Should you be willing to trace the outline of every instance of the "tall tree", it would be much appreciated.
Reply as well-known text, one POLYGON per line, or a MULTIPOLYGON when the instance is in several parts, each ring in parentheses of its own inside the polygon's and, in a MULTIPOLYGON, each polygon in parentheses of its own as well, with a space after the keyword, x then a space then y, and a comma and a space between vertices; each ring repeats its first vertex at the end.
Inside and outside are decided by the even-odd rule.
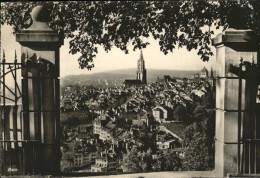
POLYGON ((190 121, 190 116, 192 113, 192 111, 188 110, 190 109, 181 105, 178 105, 174 110, 173 115, 174 113, 174 119, 178 121, 190 121))
POLYGON ((182 169, 182 164, 181 159, 177 156, 178 155, 174 152, 169 151, 165 153, 165 152, 162 151, 157 153, 158 157, 157 159, 153 159, 151 162, 151 167, 152 171, 178 171, 182 169))
POLYGON ((214 140, 215 132, 215 116, 214 112, 212 112, 205 118, 200 122, 196 122, 186 128, 184 132, 185 138, 184 136, 185 148, 186 146, 185 158, 183 161, 183 168, 186 170, 194 170, 199 171, 210 170, 214 168, 214 154, 215 148, 214 150, 215 144, 214 140))
POLYGON ((30 15, 32 8, 39 4, 44 4, 50 12, 50 21, 49 25, 70 40, 70 53, 74 54, 79 53, 81 54, 78 61, 81 68, 93 69, 94 65, 93 60, 98 52, 98 47, 101 46, 108 52, 114 46, 128 53, 129 44, 133 44, 133 50, 144 48, 150 44, 145 40, 150 36, 159 41, 160 49, 165 55, 177 47, 186 47, 189 51, 193 49, 198 49, 198 53, 203 61, 207 61, 212 54, 210 46, 211 42, 211 38, 214 33, 211 27, 214 24, 218 29, 221 25, 224 30, 229 26, 236 28, 253 29, 259 34, 259 29, 260 23, 259 19, 260 5, 258 1, 241 0, 241 4, 236 1, 203 1, 195 0, 193 1, 149 1, 133 2, 129 1, 125 2, 116 1, 102 2, 93 1, 91 2, 74 2, 70 1, 52 2, 29 2, 1 3, 1 24, 6 24, 14 26, 14 33, 22 29, 30 26, 32 22, 30 15))
POLYGON ((140 156, 138 154, 137 148, 134 146, 131 150, 127 150, 127 154, 125 155, 121 166, 124 172, 142 172, 142 168, 140 164, 140 156))

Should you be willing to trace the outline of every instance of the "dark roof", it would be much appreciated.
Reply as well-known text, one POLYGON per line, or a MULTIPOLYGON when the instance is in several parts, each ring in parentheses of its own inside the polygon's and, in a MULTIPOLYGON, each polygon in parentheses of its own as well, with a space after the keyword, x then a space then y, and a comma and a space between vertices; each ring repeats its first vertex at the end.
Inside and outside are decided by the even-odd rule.
POLYGON ((124 84, 142 84, 142 81, 138 80, 126 80, 125 79, 124 84))
POLYGON ((168 75, 164 75, 164 78, 166 79, 170 79, 172 78, 168 75))
POLYGON ((167 123, 161 124, 164 126, 169 130, 171 131, 182 139, 184 138, 184 131, 183 133, 184 129, 188 126, 186 123, 176 122, 174 123, 167 123))
POLYGON ((200 78, 193 78, 192 80, 195 82, 199 82, 200 80, 200 78))

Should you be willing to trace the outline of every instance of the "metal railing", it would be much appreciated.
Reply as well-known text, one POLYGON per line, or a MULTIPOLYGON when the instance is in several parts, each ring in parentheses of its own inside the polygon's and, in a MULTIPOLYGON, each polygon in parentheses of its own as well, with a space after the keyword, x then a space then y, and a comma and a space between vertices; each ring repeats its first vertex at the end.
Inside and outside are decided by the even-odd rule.
POLYGON ((22 109, 20 104, 18 104, 18 100, 21 99, 22 95, 17 79, 18 77, 17 70, 22 68, 22 64, 17 62, 17 56, 15 50, 15 57, 14 62, 6 62, 5 56, 5 52, 3 50, 3 56, 2 61, 0 58, 0 121, 1 127, 0 140, 1 144, 0 148, 1 156, 1 175, 13 175, 19 173, 19 171, 24 170, 20 167, 23 167, 23 163, 22 161, 24 156, 22 153, 25 149, 23 146, 27 144, 31 144, 32 141, 21 141, 22 133, 22 118, 21 113, 18 109, 22 109), (9 84, 14 84, 14 88, 10 87, 9 84), (12 79, 11 81, 10 78, 6 78, 9 74, 12 79), (7 97, 7 91, 11 95, 7 97), (20 136, 17 135, 20 134, 20 136))
MULTIPOLYGON (((6 62, 4 50, 2 61, 0 58, 0 141, 0 149, 1 175, 31 175, 44 174, 49 171, 50 167, 46 166, 49 159, 43 163, 45 157, 42 155, 50 153, 46 149, 53 149, 56 154, 56 150, 46 143, 42 143, 45 141, 44 129, 47 130, 47 124, 44 124, 45 120, 47 114, 52 113, 52 117, 59 118, 59 95, 57 91, 55 94, 56 109, 47 109, 46 104, 42 106, 46 101, 42 99, 44 97, 42 89, 47 82, 54 78, 49 76, 50 71, 48 71, 48 64, 42 63, 41 62, 37 63, 28 58, 28 51, 25 57, 25 62, 21 63, 17 63, 17 57, 15 51, 15 58, 13 62, 6 62), (35 68, 38 72, 35 76, 31 76, 35 68), (19 77, 17 70, 22 69, 21 74, 19 77), (20 81, 22 86, 20 90, 20 81), (29 97, 29 92, 32 92, 29 97)), ((55 88, 59 92, 59 80, 55 78, 55 88)), ((56 132, 59 128, 59 124, 58 121, 55 125, 56 132)), ((57 132, 53 137, 58 138, 57 132)), ((59 159, 57 155, 57 160, 59 159)), ((57 167, 57 172, 59 171, 57 167)))
POLYGON ((238 78, 239 76, 238 109, 238 133, 237 137, 238 141, 237 148, 237 172, 239 175, 246 174, 255 174, 259 173, 260 169, 260 162, 258 159, 260 155, 260 138, 259 131, 260 127, 258 126, 260 123, 260 104, 256 103, 256 100, 257 90, 255 90, 259 85, 259 79, 257 75, 259 72, 259 66, 256 64, 247 62, 243 62, 243 59, 241 58, 239 66, 239 73, 238 78), (243 78, 246 82, 244 93, 242 93, 242 82, 243 78), (242 111, 242 95, 245 95, 244 109, 242 111), (242 69, 246 66, 246 70, 242 69), (253 100, 255 97, 255 101, 253 100))
POLYGON ((1 140, 2 154, 2 175, 10 176, 17 175, 33 175, 37 174, 36 159, 36 153, 38 149, 39 144, 38 141, 32 140, 1 140))

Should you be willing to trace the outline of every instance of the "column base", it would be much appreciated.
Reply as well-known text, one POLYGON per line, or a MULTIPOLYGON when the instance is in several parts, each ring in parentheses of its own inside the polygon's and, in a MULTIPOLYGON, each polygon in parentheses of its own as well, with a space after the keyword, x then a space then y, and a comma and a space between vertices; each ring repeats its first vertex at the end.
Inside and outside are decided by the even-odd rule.
POLYGON ((237 144, 225 144, 225 143, 218 140, 216 140, 215 143, 215 149, 216 147, 215 154, 215 169, 218 173, 224 177, 228 175, 228 173, 236 173, 237 171, 237 144))

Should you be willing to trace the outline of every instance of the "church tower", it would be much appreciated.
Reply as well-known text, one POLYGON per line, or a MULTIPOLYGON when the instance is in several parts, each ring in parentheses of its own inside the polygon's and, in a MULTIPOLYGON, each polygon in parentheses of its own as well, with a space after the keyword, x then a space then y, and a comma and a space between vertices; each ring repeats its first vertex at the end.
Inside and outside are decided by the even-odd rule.
POLYGON ((211 74, 210 75, 209 82, 213 88, 214 86, 215 88, 215 80, 212 67, 211 68, 211 74))
POLYGON ((146 71, 145 66, 145 62, 143 56, 142 50, 141 49, 140 59, 139 57, 137 68, 137 80, 141 81, 143 84, 147 84, 146 71))

